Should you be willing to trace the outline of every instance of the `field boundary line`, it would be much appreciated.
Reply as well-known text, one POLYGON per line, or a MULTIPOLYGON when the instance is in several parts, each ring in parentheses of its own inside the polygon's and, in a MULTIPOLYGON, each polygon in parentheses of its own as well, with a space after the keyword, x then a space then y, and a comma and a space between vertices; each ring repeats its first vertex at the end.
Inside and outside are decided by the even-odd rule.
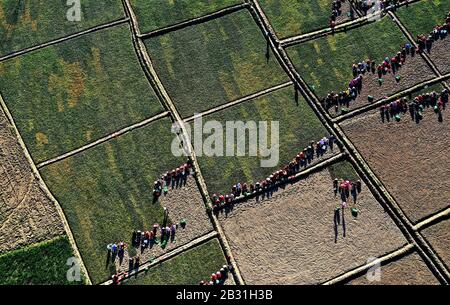
POLYGON ((414 225, 414 230, 419 231, 427 228, 431 226, 439 223, 444 220, 446 220, 450 218, 450 206, 442 211, 439 212, 421 221, 414 225))
MULTIPOLYGON (((413 46, 417 48, 418 46, 413 36, 396 15, 395 13, 391 12, 389 12, 389 14, 392 19, 400 29, 403 33, 413 45, 413 46)), ((427 52, 425 50, 419 54, 421 55, 421 56, 437 76, 442 76, 442 74, 433 61, 427 52)), ((444 81, 442 84, 446 89, 450 90, 450 88, 444 81)))
POLYGON ((194 167, 196 181, 200 185, 199 189, 206 202, 205 207, 212 222, 214 228, 218 233, 219 240, 228 262, 233 266, 233 274, 236 284, 240 285, 245 283, 244 282, 234 258, 227 240, 224 234, 220 224, 215 216, 211 212, 211 205, 205 181, 204 181, 198 161, 190 141, 188 141, 189 137, 183 125, 183 121, 170 97, 164 87, 155 70, 142 38, 138 37, 140 33, 137 19, 134 13, 129 0, 122 0, 126 12, 130 19, 130 23, 132 34, 132 38, 143 70, 153 87, 165 106, 171 113, 174 120, 178 123, 181 128, 181 136, 187 145, 187 150, 194 167))
POLYGON ((70 244, 74 253, 80 264, 81 271, 85 274, 87 284, 92 286, 92 282, 90 278, 89 274, 82 257, 80 253, 67 219, 61 206, 48 188, 31 157, 31 156, 23 140, 12 116, 0 92, 0 105, 8 119, 16 134, 16 139, 17 139, 28 162, 37 181, 39 186, 44 193, 55 206, 58 213, 62 222, 67 236, 70 244))
POLYGON ((33 51, 57 44, 82 36, 105 29, 119 25, 129 22, 129 18, 122 18, 117 20, 107 23, 90 28, 83 31, 72 34, 56 39, 37 45, 20 50, 0 57, 0 62, 19 56, 29 53, 33 51))
MULTIPOLYGON (((128 280, 135 276, 136 276, 140 273, 145 272, 146 268, 151 268, 177 256, 187 251, 197 247, 215 238, 218 234, 215 230, 205 234, 187 243, 168 252, 167 252, 151 261, 149 261, 139 266, 137 270, 135 269, 131 271, 125 279, 128 280)), ((110 285, 114 283, 111 279, 99 284, 100 285, 110 285)))
POLYGON ((365 264, 354 269, 346 272, 338 276, 324 282, 320 285, 332 285, 341 284, 342 282, 350 280, 356 278, 366 272, 371 268, 378 264, 383 265, 390 263, 399 259, 409 254, 413 253, 415 245, 410 243, 392 252, 382 256, 369 263, 365 264))
POLYGON ((84 151, 99 145, 112 139, 118 137, 122 135, 130 132, 135 129, 145 127, 145 126, 162 118, 169 116, 169 111, 165 111, 161 113, 149 118, 142 121, 126 127, 105 136, 93 142, 87 144, 63 154, 58 156, 42 162, 36 165, 38 169, 39 169, 51 164, 73 156, 78 154, 84 151))
POLYGON ((364 113, 385 104, 407 95, 411 94, 415 91, 418 91, 425 88, 425 87, 440 83, 450 78, 450 73, 431 79, 415 85, 404 90, 396 93, 386 98, 383 98, 373 103, 355 109, 345 114, 342 114, 336 117, 332 118, 332 123, 340 123, 343 121, 364 113))
POLYGON ((260 26, 263 32, 268 36, 268 40, 278 60, 283 66, 288 68, 288 74, 301 91, 306 100, 326 127, 331 129, 331 133, 335 135, 338 141, 345 151, 349 152, 351 162, 357 172, 365 182, 378 202, 382 205, 409 242, 414 242, 421 256, 425 258, 428 265, 432 271, 437 276, 441 283, 448 284, 448 278, 446 269, 442 262, 429 246, 420 234, 413 230, 410 222, 394 199, 373 172, 349 139, 345 135, 339 126, 332 122, 330 115, 325 111, 315 95, 311 91, 297 71, 282 46, 278 45, 278 49, 275 45, 277 40, 276 35, 270 27, 268 20, 259 6, 257 0, 249 0, 254 4, 250 7, 254 12, 256 21, 260 26))
POLYGON ((243 97, 226 103, 210 109, 204 111, 196 115, 193 115, 184 119, 184 122, 189 122, 194 120, 198 115, 205 116, 215 113, 240 104, 247 101, 263 96, 276 91, 293 85, 293 81, 289 81, 284 83, 271 87, 243 97))
MULTIPOLYGON (((385 17, 388 14, 385 12, 389 12, 394 8, 391 4, 386 11, 382 11, 362 16, 346 22, 340 23, 335 26, 334 30, 329 27, 324 28, 312 31, 313 32, 306 33, 285 38, 280 40, 280 44, 284 47, 288 47, 294 45, 319 38, 331 34, 342 32, 356 28, 360 26, 372 23, 380 19, 374 18, 382 14, 381 18, 385 17)), ((419 2, 423 0, 410 0, 397 5, 396 9, 403 6, 407 6, 416 2, 419 2)), ((359 11, 355 6, 355 11, 359 11)))
POLYGON ((166 34, 175 31, 191 26, 207 22, 239 11, 244 9, 248 7, 248 3, 237 4, 232 6, 226 7, 214 12, 198 17, 190 19, 168 26, 148 32, 143 34, 139 34, 138 37, 144 39, 144 40, 149 38, 166 34))
MULTIPOLYGON (((300 171, 294 175, 292 179, 285 181, 279 182, 274 184, 269 190, 273 189, 282 188, 290 184, 294 184, 307 177, 317 172, 325 169, 330 166, 343 160, 349 155, 344 152, 340 152, 322 160, 315 164, 300 171)), ((267 193, 267 189, 265 190, 257 191, 247 196, 241 196, 235 199, 231 204, 233 206, 240 203, 244 203, 248 201, 253 198, 258 197, 262 194, 267 193)), ((229 206, 225 205, 215 209, 215 213, 218 213, 222 210, 227 208, 229 206)))

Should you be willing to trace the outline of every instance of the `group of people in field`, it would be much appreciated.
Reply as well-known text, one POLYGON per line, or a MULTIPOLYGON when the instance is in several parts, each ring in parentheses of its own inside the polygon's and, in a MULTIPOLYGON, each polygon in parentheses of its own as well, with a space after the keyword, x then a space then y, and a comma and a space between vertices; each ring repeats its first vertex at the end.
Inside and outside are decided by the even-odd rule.
MULTIPOLYGON (((341 91, 338 93, 333 91, 326 95, 321 101, 322 106, 326 109, 334 108, 337 113, 341 108, 341 112, 347 112, 351 102, 355 100, 361 92, 363 84, 363 75, 368 72, 377 73, 379 85, 382 85, 384 81, 383 77, 390 73, 394 74, 397 82, 401 79, 400 75, 396 75, 399 70, 406 62, 408 55, 414 57, 416 53, 422 53, 425 49, 429 52, 434 41, 445 38, 450 30, 450 11, 447 15, 445 24, 440 26, 436 26, 428 36, 420 35, 417 38, 417 49, 409 43, 402 45, 400 50, 392 57, 386 57, 382 62, 378 64, 374 61, 370 59, 353 64, 352 67, 353 78, 349 83, 347 90, 341 91)), ((373 102, 375 97, 368 95, 368 102, 373 102)), ((439 113, 442 107, 434 109, 439 113)))
POLYGON ((441 25, 437 25, 428 35, 418 35, 416 41, 418 45, 418 51, 422 53, 425 49, 429 54, 431 52, 432 46, 434 42, 446 38, 449 33, 450 29, 450 13, 449 11, 446 17, 445 22, 445 23, 441 25))
POLYGON ((401 119, 401 115, 409 111, 412 120, 419 122, 423 117, 423 111, 425 108, 432 107, 434 111, 438 116, 441 121, 442 117, 442 111, 445 110, 447 104, 449 100, 449 90, 445 88, 439 93, 434 91, 416 96, 413 100, 409 102, 405 97, 398 99, 380 107, 380 114, 382 122, 386 121, 384 120, 390 121, 392 118, 399 122, 401 119))
POLYGON ((209 281, 200 281, 199 285, 221 285, 225 282, 233 268, 232 265, 226 266, 228 265, 223 265, 223 266, 220 270, 215 273, 212 274, 209 281))
POLYGON ((267 178, 254 184, 238 183, 232 186, 230 193, 225 195, 221 194, 213 194, 211 200, 212 198, 213 207, 217 209, 221 207, 234 202, 237 197, 246 196, 256 193, 269 190, 279 183, 288 181, 294 178, 295 174, 299 172, 301 168, 308 166, 311 163, 315 156, 318 158, 322 156, 329 149, 333 150, 335 138, 332 134, 328 137, 324 137, 317 142, 312 141, 309 146, 300 151, 290 163, 281 169, 274 172, 267 178))
POLYGON ((351 194, 352 195, 355 200, 357 195, 361 192, 362 188, 362 184, 360 180, 355 181, 351 181, 347 179, 341 179, 335 178, 333 181, 333 187, 335 194, 339 193, 341 197, 342 203, 346 203, 351 194))
MULTIPOLYGON (((330 14, 329 21, 329 27, 333 29, 334 29, 336 25, 336 21, 338 17, 342 15, 342 3, 346 0, 334 0, 332 3, 331 16, 330 14)), ((350 14, 351 15, 351 19, 355 18, 354 17, 353 15, 354 13, 352 8, 350 14)))
POLYGON ((186 163, 175 169, 171 171, 169 171, 162 175, 160 179, 155 181, 153 189, 153 196, 155 202, 162 194, 167 195, 169 188, 176 188, 185 185, 187 179, 191 172, 192 162, 189 158, 186 163))

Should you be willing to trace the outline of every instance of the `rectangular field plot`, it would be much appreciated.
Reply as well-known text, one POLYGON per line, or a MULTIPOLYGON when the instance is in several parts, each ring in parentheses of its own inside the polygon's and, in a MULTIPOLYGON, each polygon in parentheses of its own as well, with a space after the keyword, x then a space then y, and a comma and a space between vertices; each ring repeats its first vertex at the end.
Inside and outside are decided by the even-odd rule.
MULTIPOLYGON (((320 99, 325 97, 330 92, 338 93, 347 90, 350 82, 354 77, 352 71, 352 65, 367 60, 375 61, 377 67, 386 57, 393 58, 408 41, 394 22, 386 16, 380 21, 341 33, 320 38, 287 48, 287 52, 299 73, 320 99)), ((406 62, 396 73, 388 73, 382 76, 383 80, 382 85, 379 84, 377 72, 366 72, 363 76, 362 89, 356 100, 350 102, 349 108, 356 108, 368 104, 368 97, 373 96, 374 100, 379 100, 385 96, 398 92, 423 81, 432 78, 432 72, 423 59, 416 54, 415 56, 407 55, 406 62), (399 80, 395 80, 395 76, 400 76, 399 80)), ((331 107, 329 110, 331 115, 337 115, 342 109, 335 110, 331 107)))
MULTIPOLYGON (((198 285, 200 281, 209 282, 211 274, 219 271, 222 266, 227 264, 226 260, 218 240, 214 239, 180 254, 169 260, 149 269, 147 272, 143 273, 136 278, 132 278, 124 283, 128 285, 198 285)), ((229 274, 227 281, 232 281, 232 275, 229 274)))
MULTIPOLYGON (((450 11, 450 1, 434 0, 425 0, 400 9, 395 13, 415 39, 419 35, 423 35, 428 36, 436 26, 440 26, 444 24, 447 15, 450 11)), ((435 41, 431 49, 430 56, 433 61, 442 74, 450 72, 450 36, 448 33, 445 38, 435 41)))
POLYGON ((363 275, 346 283, 350 285, 437 285, 440 283, 427 266, 421 257, 415 252, 408 255, 385 265, 381 265, 381 270, 379 279, 374 276, 371 277, 366 274, 363 275))
POLYGON ((104 30, 49 47, 18 57, 0 63, 0 91, 8 107, 35 162, 38 163, 77 148, 122 128, 141 121, 163 111, 162 107, 139 65, 132 43, 128 26, 123 25, 108 30, 104 30))
POLYGON ((181 115, 185 117, 214 107, 224 103, 278 84, 289 80, 272 53, 267 63, 266 55, 266 40, 249 12, 241 11, 204 23, 192 26, 160 36, 148 39, 146 43, 150 56, 161 79, 181 115))
MULTIPOLYGON (((279 38, 283 38, 306 33, 323 28, 329 27, 329 20, 332 13, 332 6, 333 0, 259 0, 260 5, 268 18, 271 22, 279 38)), ((336 18, 336 23, 340 23, 344 21, 350 20, 349 14, 351 10, 349 0, 342 1, 341 14, 336 18)), ((356 12, 353 16, 357 17, 356 12)))
POLYGON ((0 271, 2 275, 0 278, 0 284, 5 285, 64 285, 83 284, 83 279, 79 282, 68 282, 67 275, 69 267, 66 263, 68 259, 74 256, 72 249, 67 237, 63 236, 48 241, 33 245, 1 255, 0 256, 0 271))
POLYGON ((448 269, 450 266, 450 254, 449 250, 450 244, 450 220, 446 219, 436 224, 421 231, 422 236, 429 242, 433 249, 445 264, 448 269))
POLYGON ((74 5, 67 5, 66 1, 56 0, 47 0, 43 1, 29 0, 18 1, 16 0, 2 0, 0 4, 0 57, 4 55, 53 40, 125 17, 122 4, 120 0, 85 0, 81 1, 81 21, 69 21, 67 15, 78 17, 72 14, 76 8, 74 5))
MULTIPOLYGON (((423 109, 423 119, 418 122, 410 116, 409 112, 400 115, 400 122, 393 119, 383 121, 379 110, 370 111, 343 122, 341 126, 345 134, 349 138, 390 193, 394 197, 410 220, 415 223, 430 215, 448 207, 450 195, 448 188, 450 181, 449 167, 443 165, 448 163, 447 147, 450 128, 448 116, 448 108, 442 111, 442 122, 439 121, 438 116, 431 107, 423 109)), ((433 89, 439 92, 440 85, 429 88, 430 93, 433 89)))
POLYGON ((167 0, 154 0, 150 1, 146 0, 131 0, 132 7, 138 19, 140 29, 142 33, 148 32, 169 26, 194 18, 209 14, 227 7, 243 3, 243 0, 216 0, 212 1, 208 0, 179 0, 175 1, 167 0))
MULTIPOLYGON (((297 104, 295 100, 295 94, 293 85, 232 107, 203 117, 203 122, 214 121, 220 122, 225 129, 227 122, 241 121, 245 124, 253 120, 257 127, 260 121, 266 121, 269 127, 267 136, 268 142, 267 148, 271 148, 272 129, 272 121, 279 122, 279 146, 272 146, 279 151, 278 163, 275 154, 271 154, 275 164, 268 167, 262 167, 261 160, 268 160, 272 157, 251 156, 249 152, 250 135, 248 129, 245 136, 234 140, 235 144, 226 142, 225 130, 223 136, 224 140, 223 156, 197 156, 210 193, 222 193, 229 192, 232 186, 237 183, 248 183, 263 180, 275 171, 281 169, 291 161, 300 152, 309 145, 311 141, 318 141, 329 134, 325 128, 304 99, 300 97, 297 104), (226 147, 235 145, 239 142, 241 144, 245 143, 246 156, 226 156, 226 147)), ((205 133, 203 140, 205 144, 210 135, 205 133)), ((317 161, 325 157, 313 159, 317 161)), ((334 151, 340 150, 335 146, 334 151)), ((193 131, 195 125, 191 124, 193 131)))
MULTIPOLYGON (((361 191, 356 198, 347 200, 347 207, 341 208, 341 196, 333 191, 333 179, 328 169, 324 169, 278 191, 269 198, 258 201, 252 200, 236 204, 228 214, 224 213, 219 215, 219 219, 246 284, 316 284, 321 283, 367 263, 368 257, 377 257, 398 249, 405 244, 406 240, 382 206, 378 203, 364 183, 362 183, 361 191), (355 218, 350 208, 357 208, 359 212, 355 218)), ((343 166, 353 172, 347 175, 355 175, 353 167, 343 166)))
MULTIPOLYGON (((159 201, 153 203, 153 182, 163 174, 183 164, 185 159, 181 157, 174 157, 171 151, 171 143, 174 135, 170 133, 171 123, 170 119, 162 119, 142 128, 133 131, 74 156, 45 167, 41 170, 43 177, 50 189, 62 206, 64 210, 92 280, 95 284, 106 280, 116 268, 121 269, 129 264, 126 260, 122 266, 111 262, 107 263, 107 244, 123 242, 130 244, 133 230, 150 230, 154 223, 163 223, 163 206, 168 207, 171 221, 177 222, 184 218, 187 222, 186 229, 180 230, 175 243, 171 243, 166 249, 179 246, 211 230, 211 225, 207 216, 202 198, 192 178, 189 178, 186 186, 169 191, 168 196, 161 196, 159 201)), ((161 254, 163 248, 154 246, 151 250, 140 254, 142 263, 154 256, 161 254)), ((130 248, 131 257, 136 255, 136 249, 130 248)))

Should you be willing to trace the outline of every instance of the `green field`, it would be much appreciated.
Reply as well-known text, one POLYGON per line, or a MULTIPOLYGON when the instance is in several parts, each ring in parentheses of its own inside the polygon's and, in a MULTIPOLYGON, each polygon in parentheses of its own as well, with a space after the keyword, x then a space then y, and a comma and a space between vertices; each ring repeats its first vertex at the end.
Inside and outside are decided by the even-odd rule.
POLYGON ((0 91, 10 111, 33 158, 36 163, 46 160, 86 144, 119 129, 143 120, 162 111, 162 107, 146 78, 140 66, 132 45, 129 29, 126 24, 114 28, 79 37, 70 41, 29 53, 0 63, 0 91))
POLYGON ((396 11, 396 14, 400 20, 415 38, 418 35, 422 34, 426 35, 431 32, 436 25, 441 25, 445 23, 445 18, 450 9, 450 1, 446 0, 424 0, 400 9, 396 11))
POLYGON ((271 22, 279 38, 283 38, 313 31, 319 29, 328 27, 328 23, 332 10, 332 4, 333 0, 260 0, 259 2, 265 13, 271 22))
POLYGON ((125 17, 121 0, 85 0, 81 1, 81 22, 68 21, 67 16, 67 11, 72 7, 66 5, 66 1, 58 0, 2 0, 0 4, 0 56, 29 47, 30 47, 69 35, 95 26, 113 21, 125 17))
POLYGON ((355 181, 359 179, 359 177, 357 173, 350 162, 346 161, 341 161, 343 162, 335 163, 328 167, 328 169, 333 180, 337 178, 338 179, 343 179, 353 181, 355 181))
POLYGON ((223 265, 227 264, 218 240, 214 239, 207 242, 158 265, 150 269, 136 278, 134 278, 124 283, 130 285, 197 285, 201 280, 208 281, 212 273, 217 272, 223 265))
POLYGON ((68 241, 67 237, 63 236, 44 242, 36 244, 17 250, 4 254, 0 256, 0 285, 58 285, 83 284, 83 277, 81 282, 69 282, 67 279, 67 273, 70 267, 66 263, 68 259, 74 256, 72 250, 70 243, 68 241))
POLYGON ((320 97, 324 96, 332 91, 336 91, 345 90, 348 86, 349 81, 353 78, 352 69, 352 64, 368 59, 374 60, 379 63, 387 56, 392 56, 400 50, 400 46, 408 42, 406 38, 392 20, 386 17, 381 20, 343 33, 339 33, 310 41, 290 47, 287 50, 289 56, 292 60, 297 70, 309 86, 315 86, 316 94, 320 97))
MULTIPOLYGON (((288 164, 292 159, 312 141, 316 141, 328 134, 326 130, 307 103, 300 97, 298 106, 296 105, 293 87, 288 87, 228 109, 203 117, 204 122, 212 120, 217 120, 225 126, 225 121, 255 121, 257 125, 259 121, 268 121, 269 127, 271 121, 279 121, 279 161, 276 167, 261 167, 260 159, 269 159, 258 156, 248 156, 248 131, 245 139, 241 138, 240 142, 246 140, 246 156, 233 156, 221 157, 197 156, 210 193, 221 193, 230 192, 231 186, 239 182, 253 182, 264 179, 272 173, 288 164)), ((225 145, 233 145, 228 143, 224 140, 225 145)))
POLYGON ((205 15, 230 6, 243 3, 243 0, 194 0, 196 1, 188 0, 154 0, 150 1, 146 0, 131 0, 132 7, 138 19, 140 29, 143 33, 148 32, 182 22, 187 20, 205 15))
POLYGON ((106 267, 106 245, 112 242, 124 241, 129 243, 132 231, 136 229, 148 228, 156 222, 162 222, 163 216, 163 210, 159 203, 152 203, 153 182, 163 173, 176 167, 185 162, 185 157, 175 158, 170 150, 173 135, 170 131, 171 123, 170 119, 162 119, 81 153, 43 168, 41 173, 49 188, 63 207, 83 258, 93 282, 97 283, 107 279, 114 270, 106 267))
POLYGON ((248 11, 240 11, 211 21, 153 38, 147 39, 146 44, 157 71, 162 81, 180 113, 184 117, 209 109, 224 103, 289 80, 287 76, 277 62, 272 53, 268 64, 266 60, 266 41, 264 37, 248 11))

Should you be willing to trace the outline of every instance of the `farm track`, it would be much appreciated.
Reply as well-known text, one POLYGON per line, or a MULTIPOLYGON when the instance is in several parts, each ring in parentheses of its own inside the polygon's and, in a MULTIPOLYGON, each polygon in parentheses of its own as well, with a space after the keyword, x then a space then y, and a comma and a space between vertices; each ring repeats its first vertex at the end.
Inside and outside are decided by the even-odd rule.
MULTIPOLYGON (((52 159, 43 162, 35 166, 4 102, 0 96, 1 105, 14 128, 20 143, 38 181, 40 186, 56 205, 63 221, 68 236, 76 255, 82 261, 82 268, 90 284, 89 274, 82 260, 64 213, 59 204, 48 189, 41 177, 37 169, 79 153, 132 130, 143 126, 162 117, 170 116, 172 120, 180 123, 184 122, 158 77, 142 40, 220 17, 244 9, 248 9, 264 34, 269 38, 268 42, 278 61, 291 79, 290 81, 205 111, 204 115, 214 113, 293 84, 300 92, 324 125, 337 139, 338 144, 343 152, 299 173, 305 175, 307 171, 313 171, 327 163, 333 158, 349 156, 350 161, 367 184, 376 198, 386 210, 408 240, 409 244, 380 258, 383 263, 392 261, 410 253, 415 249, 424 260, 441 283, 449 284, 449 272, 418 231, 447 218, 450 212, 449 208, 425 219, 413 226, 403 213, 393 198, 337 124, 349 118, 379 106, 411 91, 415 88, 440 82, 447 88, 450 87, 443 81, 450 78, 450 73, 442 75, 427 54, 421 55, 437 76, 437 77, 367 106, 356 109, 347 114, 332 118, 323 108, 315 95, 296 71, 285 51, 285 47, 328 35, 333 31, 329 27, 309 33, 279 40, 259 4, 257 0, 246 0, 246 3, 226 8, 216 12, 144 34, 140 34, 137 20, 129 0, 122 0, 127 17, 116 21, 105 24, 0 57, 0 62, 12 58, 84 35, 121 24, 129 23, 133 41, 141 66, 167 111, 148 119, 120 130, 94 142, 52 159)), ((138 272, 169 259, 189 249, 199 245, 217 236, 227 257, 234 268, 233 276, 237 284, 245 284, 240 273, 220 224, 213 213, 208 213, 216 231, 211 232, 181 247, 162 255, 154 261, 143 264, 138 272)), ((196 180, 208 210, 212 208, 206 185, 194 152, 189 142, 189 154, 194 164, 196 180)), ((374 264, 370 263, 343 274, 322 284, 332 284, 339 283, 363 273, 374 264)), ((357 27, 373 22, 368 15, 337 25, 334 32, 345 31, 353 27, 357 27)), ((416 45, 411 35, 391 11, 387 12, 412 43, 416 45)), ((398 6, 408 5, 422 0, 412 0, 398 6)), ((185 123, 191 121, 193 117, 184 119, 185 123)), ((187 139, 184 129, 182 137, 187 139)), ((111 284, 110 280, 102 284, 111 284)))
POLYGON ((357 108, 345 114, 340 115, 332 119, 332 123, 340 123, 345 120, 349 119, 366 112, 377 108, 382 105, 389 103, 397 99, 419 90, 428 86, 440 83, 446 86, 445 80, 450 79, 450 73, 440 76, 430 80, 425 81, 414 86, 404 90, 396 93, 388 97, 362 107, 357 108))
POLYGON ((72 34, 53 40, 34 46, 15 52, 8 54, 4 56, 0 57, 0 62, 19 56, 50 46, 64 42, 75 38, 105 29, 117 26, 129 22, 129 18, 121 18, 121 19, 111 22, 94 27, 80 32, 72 34))
MULTIPOLYGON (((170 111, 173 120, 177 122, 179 126, 183 126, 183 121, 175 106, 160 80, 154 68, 142 38, 139 37, 140 33, 137 20, 129 0, 122 0, 126 13, 130 21, 130 25, 132 33, 133 43, 134 45, 143 70, 158 96, 167 110, 170 111)), ((207 189, 206 184, 203 177, 194 151, 188 137, 185 129, 181 128, 181 137, 187 145, 188 153, 194 165, 195 177, 201 193, 206 203, 206 207, 214 228, 218 233, 219 240, 228 262, 233 266, 233 275, 235 282, 239 285, 244 284, 241 274, 231 252, 230 247, 219 222, 213 213, 211 213, 212 208, 207 189)))
POLYGON ((247 0, 252 4, 251 10, 256 22, 259 24, 263 34, 269 38, 269 42, 273 52, 283 67, 287 67, 289 76, 302 92, 302 94, 324 124, 328 128, 332 129, 332 132, 343 145, 350 155, 350 160, 358 173, 368 186, 381 205, 383 206, 405 236, 409 242, 414 243, 420 256, 423 258, 431 270, 441 283, 445 284, 449 284, 449 273, 442 261, 434 252, 427 242, 418 231, 414 230, 414 227, 382 183, 373 172, 349 139, 345 135, 342 130, 332 119, 322 106, 317 98, 311 91, 302 78, 296 71, 292 63, 286 53, 259 4, 257 0, 247 0))
POLYGON ((51 164, 73 156, 78 154, 84 151, 99 145, 110 140, 126 133, 130 132, 135 129, 145 127, 145 126, 162 118, 169 116, 170 112, 166 111, 147 119, 114 132, 103 137, 95 141, 76 149, 63 154, 54 158, 47 160, 36 165, 39 169, 51 164))
POLYGON ((349 280, 357 277, 363 275, 366 271, 378 264, 383 265, 398 259, 405 256, 413 251, 415 247, 413 244, 407 244, 399 249, 385 255, 376 259, 371 262, 361 266, 349 271, 321 284, 324 285, 331 285, 340 284, 349 280))
MULTIPOLYGON (((289 81, 282 84, 274 86, 270 88, 262 90, 247 96, 221 105, 205 111, 199 114, 199 115, 204 116, 212 114, 226 109, 240 104, 254 99, 268 94, 276 91, 290 86, 293 85, 293 81, 289 81)), ((194 120, 196 116, 194 115, 184 119, 184 122, 190 122, 194 120)))
MULTIPOLYGON (((138 269, 131 271, 125 279, 129 279, 143 272, 148 268, 150 268, 160 264, 172 258, 189 250, 193 248, 201 245, 214 238, 218 236, 218 233, 215 231, 211 231, 211 232, 199 237, 184 245, 174 249, 160 256, 153 260, 140 265, 138 269)), ((112 280, 107 280, 99 285, 109 285, 113 284, 112 280)))
MULTIPOLYGON (((317 38, 340 32, 345 32, 354 28, 374 22, 385 16, 387 14, 384 12, 378 12, 366 15, 365 16, 354 7, 353 2, 351 2, 356 11, 361 17, 343 23, 337 24, 333 30, 329 27, 321 29, 308 33, 277 40, 282 47, 286 47, 297 44, 316 39, 317 38)), ((410 0, 406 2, 398 5, 397 8, 419 2, 424 0, 410 0)), ((392 11, 392 5, 387 9, 392 11)))
POLYGON ((238 11, 248 8, 249 5, 247 3, 238 4, 233 6, 227 7, 212 13, 198 17, 159 29, 146 33, 137 35, 140 38, 145 39, 161 35, 166 34, 170 32, 182 29, 186 27, 195 25, 199 24, 215 19, 219 18, 238 11))

